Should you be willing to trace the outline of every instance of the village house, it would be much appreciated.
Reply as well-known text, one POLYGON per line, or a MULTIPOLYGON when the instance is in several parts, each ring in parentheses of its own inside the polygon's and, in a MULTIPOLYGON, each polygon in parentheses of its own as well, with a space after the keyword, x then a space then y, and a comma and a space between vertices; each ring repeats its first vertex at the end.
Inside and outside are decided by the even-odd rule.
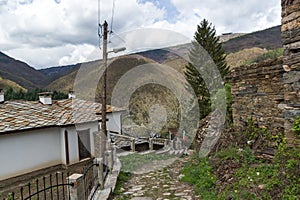
MULTIPOLYGON (((51 99, 51 95, 48 93, 41 94, 38 101, 4 101, 4 94, 0 92, 0 181, 13 177, 59 165, 67 166, 94 157, 95 153, 94 138, 92 133, 100 131, 101 119, 101 104, 74 98, 74 95, 69 95, 69 99, 55 101, 51 99)), ((114 132, 121 133, 121 118, 122 110, 111 106, 107 106, 107 129, 114 132)))

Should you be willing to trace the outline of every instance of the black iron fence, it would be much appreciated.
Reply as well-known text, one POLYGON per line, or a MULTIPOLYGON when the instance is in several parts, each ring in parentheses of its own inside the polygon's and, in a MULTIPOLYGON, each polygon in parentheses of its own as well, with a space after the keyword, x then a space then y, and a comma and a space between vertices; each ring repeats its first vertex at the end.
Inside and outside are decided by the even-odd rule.
POLYGON ((15 199, 26 200, 31 199, 38 200, 49 200, 47 199, 56 200, 60 200, 70 199, 69 191, 68 186, 72 186, 72 184, 68 182, 67 176, 68 178, 69 174, 70 173, 57 172, 54 174, 50 174, 49 176, 45 176, 41 178, 22 186, 19 190, 9 193, 9 195, 3 200, 17 200, 15 199))
MULTIPOLYGON (((70 200, 71 198, 70 191, 73 186, 74 188, 74 183, 69 182, 70 173, 57 172, 56 173, 41 177, 22 186, 20 188, 9 193, 3 200, 70 200)), ((103 163, 95 163, 86 167, 85 168, 83 174, 83 179, 85 198, 89 200, 93 199, 96 192, 101 186, 98 175, 99 171, 98 167, 102 164, 103 168, 102 174, 104 179, 105 179, 108 173, 108 167, 103 163)))
POLYGON ((109 173, 112 173, 114 162, 116 158, 116 148, 111 146, 110 140, 107 140, 106 146, 107 150, 103 151, 100 149, 99 157, 93 159, 93 164, 89 164, 89 165, 79 172, 71 174, 67 173, 59 172, 42 177, 21 186, 20 189, 16 189, 12 192, 7 195, 7 191, 4 200, 29 200, 57 200, 64 199, 68 200, 79 199, 85 199, 92 200, 94 197, 98 189, 103 189, 104 185, 109 173))
POLYGON ((100 184, 98 180, 98 170, 94 167, 99 167, 100 164, 99 163, 95 163, 86 168, 83 174, 84 186, 85 197, 86 197, 89 199, 93 199, 93 197, 95 193, 100 186, 100 184))

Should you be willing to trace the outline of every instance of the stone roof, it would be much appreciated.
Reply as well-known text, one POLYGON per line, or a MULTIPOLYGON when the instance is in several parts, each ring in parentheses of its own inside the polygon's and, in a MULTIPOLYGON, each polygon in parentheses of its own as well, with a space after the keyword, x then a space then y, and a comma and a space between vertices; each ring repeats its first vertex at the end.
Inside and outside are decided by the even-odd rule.
MULTIPOLYGON (((101 104, 99 103, 77 99, 64 99, 66 100, 52 101, 52 105, 45 105, 37 101, 6 101, 0 105, 0 134, 3 134, 7 132, 31 129, 36 128, 48 127, 53 126, 61 126, 77 124, 97 121, 101 120, 101 104)), ((122 111, 122 109, 111 106, 107 106, 107 112, 115 112, 122 111)))

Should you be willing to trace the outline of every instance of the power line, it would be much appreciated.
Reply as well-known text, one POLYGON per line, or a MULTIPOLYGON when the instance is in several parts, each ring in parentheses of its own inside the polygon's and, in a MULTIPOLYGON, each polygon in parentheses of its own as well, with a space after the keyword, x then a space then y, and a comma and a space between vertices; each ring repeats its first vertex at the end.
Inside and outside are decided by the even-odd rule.
POLYGON ((101 2, 102 1, 98 0, 98 25, 100 25, 101 19, 100 11, 101 9, 101 2))
POLYGON ((111 22, 110 33, 113 33, 113 23, 114 19, 115 5, 115 0, 113 0, 112 11, 111 22))
POLYGON ((111 23, 110 29, 109 32, 109 41, 107 42, 111 43, 111 39, 113 32, 113 25, 114 19, 115 5, 115 0, 113 0, 112 8, 111 23))
MULTIPOLYGON (((111 43, 111 39, 113 35, 117 37, 124 42, 126 41, 113 31, 114 20, 115 14, 116 0, 113 0, 112 2, 111 19, 110 26, 110 30, 108 30, 109 35, 108 43, 111 43)), ((101 50, 102 39, 104 34, 103 31, 103 24, 101 24, 101 0, 98 0, 98 29, 99 43, 99 47, 101 50)))
POLYGON ((103 35, 102 27, 101 22, 101 12, 100 14, 101 10, 101 0, 98 0, 98 29, 99 43, 99 47, 101 50, 101 39, 103 35))

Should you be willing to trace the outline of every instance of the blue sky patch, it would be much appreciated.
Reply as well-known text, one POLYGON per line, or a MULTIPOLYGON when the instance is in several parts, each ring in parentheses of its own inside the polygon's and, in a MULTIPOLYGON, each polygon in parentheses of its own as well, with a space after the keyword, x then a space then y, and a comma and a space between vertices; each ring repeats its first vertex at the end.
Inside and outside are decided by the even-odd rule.
POLYGON ((24 5, 30 4, 34 1, 32 0, 20 0, 19 3, 19 4, 24 5))
POLYGON ((172 4, 171 0, 138 0, 139 3, 142 3, 151 2, 157 7, 160 9, 165 9, 166 11, 165 20, 166 20, 171 23, 175 23, 176 22, 179 15, 180 14, 176 7, 172 4))

